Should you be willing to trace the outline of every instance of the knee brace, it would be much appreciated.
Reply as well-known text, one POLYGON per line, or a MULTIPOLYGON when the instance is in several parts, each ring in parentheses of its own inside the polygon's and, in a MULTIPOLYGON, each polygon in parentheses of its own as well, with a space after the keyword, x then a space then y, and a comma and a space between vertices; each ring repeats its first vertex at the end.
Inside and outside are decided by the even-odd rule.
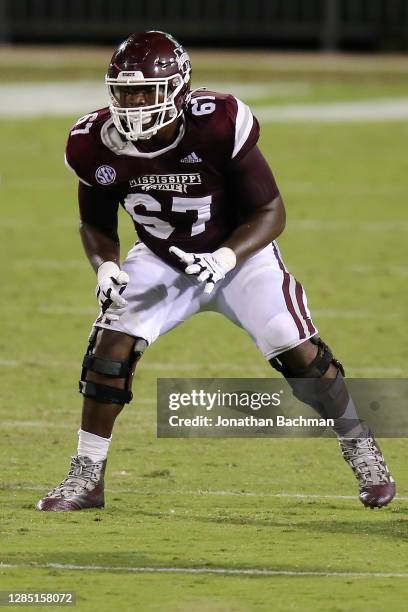
POLYGON ((319 336, 312 336, 309 341, 318 347, 318 351, 316 356, 312 362, 305 368, 292 368, 283 364, 283 362, 277 357, 270 360, 270 364, 277 370, 282 373, 285 378, 321 378, 326 372, 331 364, 335 365, 342 375, 345 375, 343 365, 334 357, 332 352, 328 345, 323 342, 319 336))
POLYGON ((82 367, 81 378, 79 382, 79 391, 85 396, 99 402, 108 404, 112 403, 121 404, 129 403, 132 399, 133 395, 127 388, 132 374, 134 364, 140 359, 147 346, 147 342, 141 338, 137 338, 134 345, 132 353, 128 359, 124 361, 118 361, 111 359, 102 358, 94 355, 94 351, 97 338, 100 328, 95 327, 90 336, 86 353, 83 360, 82 367), (125 388, 121 389, 93 381, 85 380, 88 370, 113 378, 125 378, 125 388))
POLYGON ((319 348, 314 360, 305 368, 292 368, 283 364, 281 360, 277 357, 270 360, 272 366, 284 375, 292 389, 293 394, 296 398, 312 407, 325 418, 330 417, 335 418, 341 414, 344 409, 344 402, 348 396, 343 377, 345 373, 343 366, 334 356, 330 348, 317 335, 309 340, 319 348), (332 363, 339 371, 334 379, 321 380, 332 363))

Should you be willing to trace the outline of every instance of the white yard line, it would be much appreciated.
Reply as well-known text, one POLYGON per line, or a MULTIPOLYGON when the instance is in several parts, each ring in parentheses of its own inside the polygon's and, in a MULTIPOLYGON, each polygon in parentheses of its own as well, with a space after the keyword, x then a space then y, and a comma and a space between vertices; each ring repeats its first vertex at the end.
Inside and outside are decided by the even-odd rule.
POLYGON ((361 122, 400 121, 408 118, 408 98, 393 99, 363 100, 359 101, 297 104, 291 104, 279 107, 273 106, 253 107, 254 113, 262 123, 283 122, 305 122, 328 123, 361 122))
POLYGON ((0 86, 0 118, 9 117, 21 118, 75 115, 82 115, 96 108, 101 108, 107 105, 108 96, 103 82, 83 81, 73 81, 69 82, 54 82, 20 83, 5 84, 0 86))
POLYGON ((383 233, 388 232, 404 232, 408 231, 408 221, 405 219, 389 219, 369 221, 360 221, 352 219, 297 219, 289 219, 287 227, 291 230, 307 231, 311 230, 328 231, 352 230, 358 232, 379 232, 383 233))
MULTIPOLYGON (((407 318, 406 313, 392 312, 377 312, 370 310, 348 309, 327 309, 315 309, 312 313, 313 318, 363 320, 365 319, 384 320, 398 320, 407 318)), ((42 305, 37 308, 37 312, 45 315, 54 316, 93 316, 95 319, 98 313, 96 308, 91 306, 42 305)), ((193 364, 176 364, 176 369, 196 369, 204 367, 201 363, 193 364)), ((167 364, 156 363, 149 366, 155 369, 175 369, 167 364)), ((237 369, 231 364, 225 363, 215 364, 216 366, 237 369)), ((209 315, 218 313, 205 313, 209 315)))
POLYGON ((402 378, 407 377, 408 371, 401 368, 392 368, 370 367, 366 367, 352 366, 346 365, 347 377, 362 378, 370 377, 381 378, 402 378))
MULTIPOLYGON (((311 218, 305 219, 301 219, 289 218, 287 227, 291 230, 296 230, 304 232, 309 231, 331 231, 338 232, 342 230, 351 230, 354 232, 379 232, 381 233, 408 232, 408 221, 405 219, 388 219, 368 221, 359 220, 351 218, 347 219, 315 219, 311 218)), ((20 259, 10 264, 14 266, 31 267, 57 267, 60 262, 50 263, 50 260, 44 259, 20 259)), ((13 218, 9 217, 6 219, 8 227, 14 227, 23 223, 25 218, 13 218)), ((73 224, 73 218, 65 217, 67 218, 60 217, 55 220, 55 224, 64 226, 73 224)), ((76 260, 69 260, 68 267, 76 267, 77 263, 76 260)), ((82 269, 87 269, 86 261, 82 259, 82 269)), ((355 193, 352 187, 351 192, 355 193)))
MULTIPOLYGON (((5 429, 15 430, 19 428, 28 429, 40 429, 49 430, 50 428, 55 429, 68 429, 74 432, 75 428, 72 423, 54 422, 47 420, 34 420, 28 421, 20 420, 6 420, 2 422, 2 427, 5 429)), ((138 401, 136 398, 135 404, 138 410, 143 409, 149 409, 152 404, 156 405, 156 400, 151 399, 138 401)), ((125 426, 127 430, 140 430, 147 424, 143 422, 143 426, 139 423, 132 424, 128 422, 125 426)), ((151 428, 155 428, 155 423, 151 423, 151 428)))
POLYGON ((95 320, 98 314, 98 309, 94 306, 68 306, 60 305, 62 306, 54 305, 50 306, 46 305, 38 306, 37 312, 45 315, 56 316, 83 316, 92 316, 95 320))
POLYGON ((233 82, 216 81, 203 84, 209 90, 225 93, 230 93, 239 98, 252 100, 264 98, 297 97, 301 97, 307 95, 313 90, 313 86, 308 81, 293 81, 289 82, 281 81, 267 82, 263 83, 259 82, 250 82, 246 83, 240 82, 233 82))
MULTIPOLYGON (((12 117, 19 118, 82 115, 107 104, 107 91, 102 81, 72 81, 65 82, 19 83, 0 85, 0 118, 12 117)), ((278 122, 316 122, 320 123, 398 121, 408 119, 408 98, 375 99, 340 102, 289 104, 281 106, 253 106, 254 113, 263 123, 278 122)), ((244 99, 258 99, 267 97, 300 96, 307 94, 309 90, 308 82, 291 83, 235 83, 212 84, 218 89, 232 93, 244 99)))
MULTIPOLYGON (((87 271, 89 269, 85 259, 80 258, 76 259, 60 259, 32 258, 28 259, 22 258, 20 259, 16 259, 11 263, 11 267, 27 269, 31 268, 48 269, 55 269, 59 270, 63 269, 80 268, 87 271)), ((17 219, 15 219, 16 223, 17 219)))
POLYGON ((348 267, 348 271, 354 274, 374 275, 377 276, 382 275, 402 277, 408 277, 408 266, 400 265, 393 265, 392 263, 378 266, 363 264, 354 264, 348 267))
POLYGON ((393 320, 406 319, 408 315, 404 313, 390 312, 376 312, 364 310, 331 309, 315 309, 312 314, 313 318, 335 319, 366 320, 364 319, 385 320, 393 320))
POLYGON ((277 569, 270 569, 214 567, 156 567, 134 566, 106 566, 53 563, 6 563, 0 562, 0 569, 18 569, 22 568, 31 569, 51 569, 62 570, 119 572, 130 573, 187 574, 208 574, 238 576, 247 576, 270 577, 276 576, 309 577, 364 578, 408 578, 408 573, 378 572, 347 572, 325 571, 301 571, 277 569))
MULTIPOLYGON (((16 117, 61 116, 73 114, 82 115, 94 109, 108 106, 108 93, 103 81, 83 81, 16 83, 0 85, 0 117, 16 117)), ((287 96, 301 97, 308 94, 312 86, 306 81, 287 83, 283 82, 267 83, 247 83, 231 82, 206 84, 207 89, 231 93, 240 98, 255 100, 263 98, 277 98, 287 96)))
MULTIPOLYGON (((185 378, 187 373, 195 372, 199 374, 196 378, 204 378, 207 376, 201 376, 204 367, 204 363, 183 363, 171 365, 164 363, 157 362, 153 363, 147 363, 141 362, 138 367, 141 374, 144 371, 161 373, 163 376, 170 373, 176 373, 181 377, 185 378)), ((354 378, 375 376, 376 377, 390 378, 394 377, 398 378, 407 376, 407 369, 391 367, 393 368, 373 366, 369 366, 347 365, 347 375, 354 378)), ((18 368, 33 363, 37 366, 48 368, 69 369, 67 368, 77 369, 81 366, 76 362, 69 362, 56 360, 50 361, 35 357, 24 360, 16 360, 0 359, 0 367, 18 368)), ((228 363, 211 363, 211 371, 217 370, 219 374, 225 377, 226 373, 231 372, 235 373, 239 372, 248 377, 248 374, 253 375, 257 374, 266 377, 269 370, 265 361, 265 365, 253 366, 249 364, 236 365, 228 363)), ((333 313, 326 311, 326 315, 319 313, 319 318, 354 318, 357 320, 367 318, 374 318, 371 316, 366 317, 363 315, 356 317, 342 316, 338 317, 333 313)), ((144 399, 141 403, 155 403, 154 399, 144 399)), ((385 315, 384 320, 388 320, 385 315)))
MULTIPOLYGON (((239 492, 219 490, 175 491, 168 490, 166 491, 161 490, 160 495, 165 493, 167 494, 172 493, 178 496, 210 496, 233 497, 275 498, 280 498, 312 500, 316 500, 320 499, 327 500, 352 500, 357 501, 357 495, 337 495, 315 494, 289 493, 267 493, 245 492, 239 492)), ((115 494, 138 494, 143 493, 143 489, 106 489, 106 491, 115 494)), ((408 497, 404 496, 396 496, 395 501, 408 501, 408 497)))
MULTIPOLYGON (((50 368, 80 368, 80 363, 72 361, 50 360, 43 359, 34 355, 24 360, 16 360, 0 359, 0 367, 21 367, 25 365, 35 363, 35 365, 50 368)), ((204 363, 200 362, 194 363, 179 363, 171 365, 164 362, 144 363, 142 361, 138 367, 146 371, 161 372, 165 373, 172 372, 201 372, 204 367, 204 363)), ((264 373, 265 369, 262 365, 256 366, 251 366, 250 364, 240 365, 236 365, 229 363, 210 363, 211 371, 215 368, 221 373, 225 371, 252 373, 264 373)), ((64 314, 76 314, 76 312, 64 312, 64 314)), ((267 361, 264 367, 268 367, 267 361)), ((60 310, 56 311, 61 314, 60 310)))
MULTIPOLYGON (((348 182, 340 185, 337 183, 323 183, 319 181, 314 182, 304 182, 292 180, 285 185, 284 194, 311 195, 339 195, 340 193, 344 196, 346 194, 356 196, 372 196, 373 192, 377 195, 388 196, 392 193, 393 196, 406 194, 406 186, 403 184, 389 183, 378 178, 381 180, 374 185, 371 181, 368 185, 363 179, 361 182, 346 181, 348 182)), ((18 184, 18 179, 15 179, 16 184, 18 184)))
MULTIPOLYGON (((174 495, 178 497, 189 497, 196 496, 201 497, 205 496, 267 498, 301 499, 302 500, 335 500, 358 501, 357 495, 335 495, 319 494, 297 493, 288 493, 284 492, 278 493, 261 493, 246 491, 208 490, 182 490, 162 489, 162 487, 156 496, 170 495, 174 495)), ((43 491, 47 490, 48 485, 37 485, 33 486, 10 483, 7 483, 3 490, 43 491)), ((145 490, 141 488, 111 488, 107 487, 104 492, 112 494, 144 494, 145 490)), ((404 502, 408 501, 408 496, 396 495, 394 502, 404 502)), ((168 513, 162 511, 162 515, 167 516, 168 513)))
MULTIPOLYGON (((205 378, 209 376, 200 376, 204 368, 204 363, 175 364, 170 366, 166 363, 145 363, 141 362, 138 368, 139 373, 148 372, 157 372, 158 375, 167 375, 170 373, 177 373, 179 377, 188 378, 187 373, 193 372, 198 373, 197 378, 205 378)), ((407 376, 407 370, 402 368, 393 368, 368 366, 346 365, 348 377, 363 378, 372 376, 378 378, 390 378, 394 377, 398 378, 407 376)), ((219 374, 225 378, 226 374, 230 372, 242 374, 241 378, 245 376, 257 374, 267 378, 267 374, 270 370, 266 363, 264 366, 252 366, 248 364, 236 365, 225 363, 212 363, 210 367, 212 373, 215 369, 219 374)), ((22 360, 12 360, 0 359, 0 367, 8 367, 13 368, 22 367, 33 362, 37 366, 49 368, 68 369, 68 368, 77 369, 81 366, 76 362, 53 361, 51 362, 33 357, 32 359, 22 360)), ((156 400, 148 399, 142 403, 154 403, 156 400)), ((328 318, 336 318, 333 315, 328 318)))

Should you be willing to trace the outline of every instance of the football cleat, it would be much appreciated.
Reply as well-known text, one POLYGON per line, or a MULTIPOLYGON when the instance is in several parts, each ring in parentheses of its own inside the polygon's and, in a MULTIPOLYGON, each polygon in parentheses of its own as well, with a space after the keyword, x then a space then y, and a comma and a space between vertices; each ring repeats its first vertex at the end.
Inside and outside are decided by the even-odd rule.
POLYGON ((385 506, 392 501, 396 493, 396 485, 388 469, 381 451, 378 445, 373 437, 370 435, 365 438, 355 438, 351 439, 343 438, 339 438, 339 442, 343 457, 352 469, 357 479, 360 491, 359 498, 365 507, 378 508, 385 506))
POLYGON ((63 512, 80 510, 88 508, 104 508, 104 475, 106 464, 106 459, 102 461, 94 462, 88 457, 84 456, 71 457, 71 462, 68 475, 57 487, 52 490, 43 498, 37 502, 36 506, 37 510, 46 511, 63 512))

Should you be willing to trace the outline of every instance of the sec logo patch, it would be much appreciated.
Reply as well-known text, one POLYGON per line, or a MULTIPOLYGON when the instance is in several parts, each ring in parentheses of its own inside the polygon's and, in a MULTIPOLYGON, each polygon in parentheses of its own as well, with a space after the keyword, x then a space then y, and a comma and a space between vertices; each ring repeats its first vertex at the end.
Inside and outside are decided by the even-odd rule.
POLYGON ((95 173, 95 175, 97 182, 103 185, 107 185, 113 183, 116 177, 116 173, 115 169, 110 166, 106 165, 101 165, 103 166, 98 167, 95 173))

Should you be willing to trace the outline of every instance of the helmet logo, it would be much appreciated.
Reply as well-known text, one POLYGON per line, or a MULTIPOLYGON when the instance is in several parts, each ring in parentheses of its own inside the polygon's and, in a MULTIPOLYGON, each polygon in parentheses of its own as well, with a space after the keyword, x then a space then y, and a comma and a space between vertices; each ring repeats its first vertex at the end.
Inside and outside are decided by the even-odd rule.
POLYGON ((95 177, 98 183, 103 184, 101 185, 106 185, 110 184, 114 182, 116 177, 116 173, 115 169, 107 165, 103 165, 98 167, 95 173, 95 177))
POLYGON ((175 54, 178 67, 180 71, 184 74, 184 73, 189 71, 190 67, 190 61, 189 54, 180 46, 175 49, 175 54))

